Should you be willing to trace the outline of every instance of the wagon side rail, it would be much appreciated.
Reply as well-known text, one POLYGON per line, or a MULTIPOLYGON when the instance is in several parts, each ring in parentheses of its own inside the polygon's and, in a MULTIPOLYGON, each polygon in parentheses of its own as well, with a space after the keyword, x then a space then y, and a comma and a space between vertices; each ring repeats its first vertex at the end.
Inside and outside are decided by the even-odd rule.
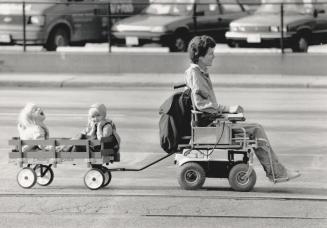
POLYGON ((111 149, 104 148, 103 144, 99 140, 77 139, 58 139, 36 140, 22 140, 19 138, 14 138, 9 140, 9 144, 15 147, 9 154, 10 161, 17 162, 21 167, 25 164, 54 164, 54 166, 59 163, 65 162, 69 162, 74 164, 81 163, 85 163, 89 166, 92 164, 98 164, 109 163, 115 161, 116 156, 118 152, 111 149), (82 146, 83 150, 78 152, 74 151, 67 151, 59 150, 59 148, 66 147, 82 146), (27 151, 23 151, 23 145, 37 146, 37 150, 27 151), (96 146, 100 146, 100 151, 95 151, 91 150, 91 148, 96 146))

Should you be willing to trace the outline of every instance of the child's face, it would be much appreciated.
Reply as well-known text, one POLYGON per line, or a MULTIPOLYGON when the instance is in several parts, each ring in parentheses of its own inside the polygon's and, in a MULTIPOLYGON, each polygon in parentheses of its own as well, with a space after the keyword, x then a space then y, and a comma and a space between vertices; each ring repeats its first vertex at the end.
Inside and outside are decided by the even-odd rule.
POLYGON ((201 61, 203 65, 208 66, 212 66, 212 63, 215 56, 214 53, 214 49, 212 48, 208 48, 208 50, 205 56, 201 57, 203 56, 199 57, 199 61, 201 61))
POLYGON ((94 123, 97 123, 103 120, 104 118, 104 116, 100 115, 99 112, 98 112, 94 109, 90 109, 88 114, 89 118, 90 121, 94 123))
POLYGON ((33 119, 39 122, 40 122, 44 121, 46 117, 45 116, 44 112, 43 111, 40 107, 36 106, 33 106, 31 110, 31 114, 33 119))

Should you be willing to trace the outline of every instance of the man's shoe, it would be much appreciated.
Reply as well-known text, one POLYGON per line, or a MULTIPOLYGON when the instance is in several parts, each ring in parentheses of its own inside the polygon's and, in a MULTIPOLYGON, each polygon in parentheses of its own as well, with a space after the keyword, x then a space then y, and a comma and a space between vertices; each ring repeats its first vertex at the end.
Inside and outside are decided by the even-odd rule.
POLYGON ((287 170, 287 174, 288 180, 294 179, 300 177, 301 175, 299 171, 295 171, 287 170))
POLYGON ((272 180, 275 183, 287 182, 287 181, 297 178, 301 176, 300 172, 298 171, 287 170, 287 176, 285 177, 275 178, 277 179, 273 180, 272 179, 271 177, 271 182, 272 180))

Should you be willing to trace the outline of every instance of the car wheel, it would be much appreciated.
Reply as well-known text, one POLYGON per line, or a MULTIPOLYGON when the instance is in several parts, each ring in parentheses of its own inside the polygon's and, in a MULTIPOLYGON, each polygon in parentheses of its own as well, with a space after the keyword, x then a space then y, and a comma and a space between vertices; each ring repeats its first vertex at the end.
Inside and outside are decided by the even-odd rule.
POLYGON ((295 40, 293 48, 292 47, 293 52, 301 52, 303 53, 308 51, 309 45, 309 38, 307 36, 303 35, 299 35, 295 40))
POLYGON ((240 47, 240 46, 239 42, 231 40, 227 40, 227 45, 231 48, 235 48, 240 47))
POLYGON ((58 48, 56 47, 67 46, 68 46, 70 41, 68 28, 67 29, 60 27, 52 31, 45 46, 46 50, 50 51, 54 51, 58 48))
POLYGON ((169 48, 171 52, 185 52, 187 50, 188 40, 186 36, 182 34, 176 34, 173 38, 169 45, 169 48))

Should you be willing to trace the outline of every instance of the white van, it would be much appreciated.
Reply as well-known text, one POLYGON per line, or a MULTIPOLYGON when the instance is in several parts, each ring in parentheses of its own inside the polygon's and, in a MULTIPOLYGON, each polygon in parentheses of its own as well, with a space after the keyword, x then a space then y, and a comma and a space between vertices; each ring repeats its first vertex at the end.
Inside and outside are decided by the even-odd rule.
POLYGON ((124 0, 122 4, 120 0, 25 0, 25 10, 23 10, 23 3, 18 1, 12 2, 0 0, 0 44, 23 44, 25 39, 25 44, 30 45, 43 45, 47 50, 51 51, 56 50, 57 46, 80 45, 85 44, 85 42, 103 42, 108 40, 108 3, 110 3, 112 22, 121 18, 137 13, 143 5, 135 4, 136 0, 124 0), (23 14, 25 14, 25 21, 23 15, 23 14))

